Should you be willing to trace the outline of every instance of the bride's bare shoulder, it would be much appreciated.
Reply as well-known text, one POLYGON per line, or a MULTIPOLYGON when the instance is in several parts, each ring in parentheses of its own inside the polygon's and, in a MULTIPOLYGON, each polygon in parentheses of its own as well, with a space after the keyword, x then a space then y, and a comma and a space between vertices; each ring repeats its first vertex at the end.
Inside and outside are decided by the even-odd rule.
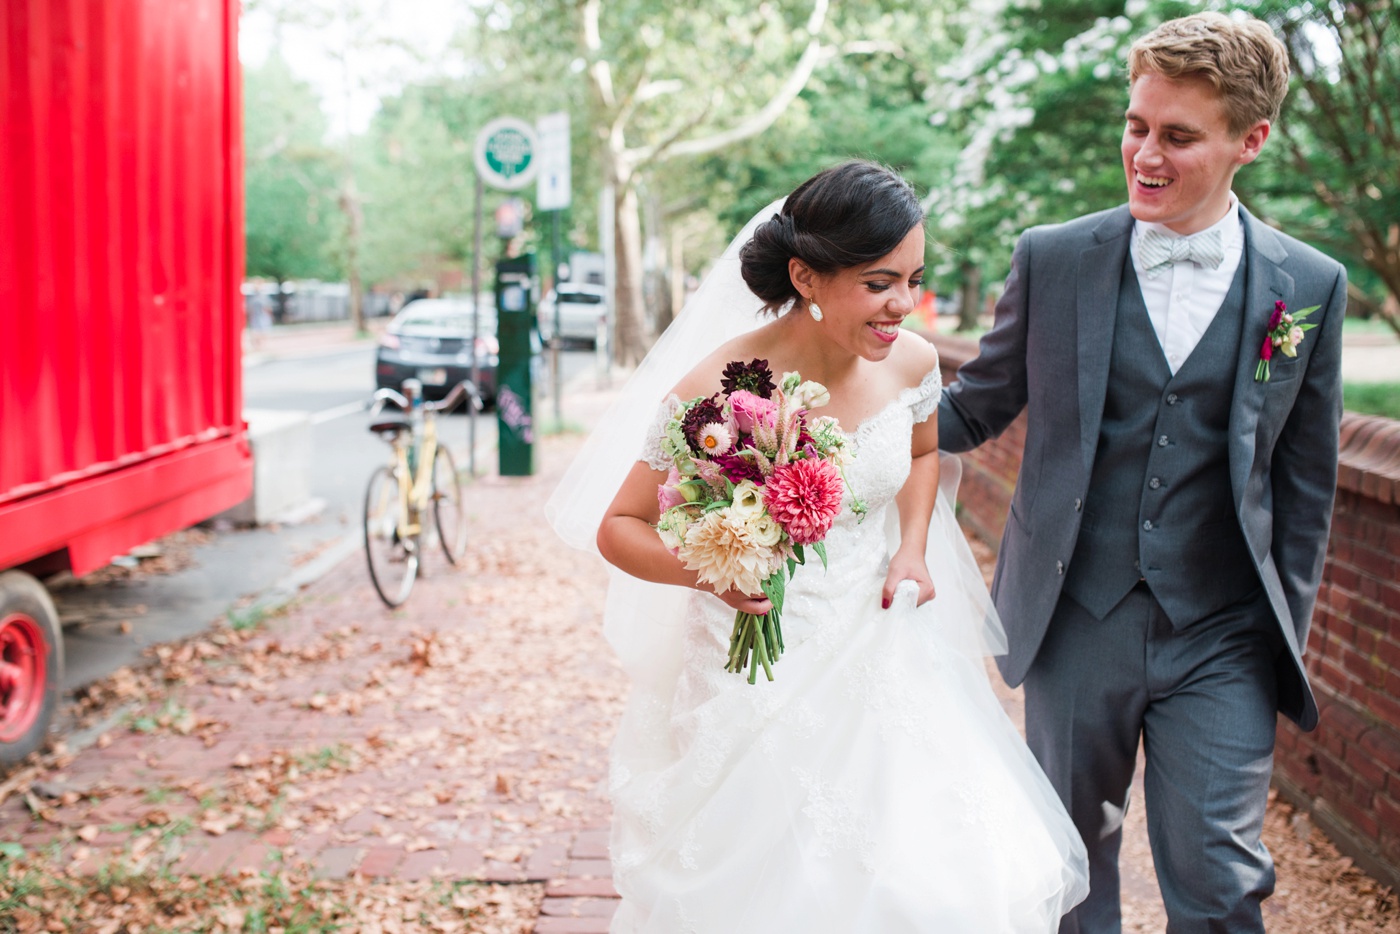
POLYGON ((891 356, 891 361, 899 371, 901 385, 908 386, 918 385, 938 365, 939 359, 938 353, 932 342, 912 331, 902 329, 894 346, 895 352, 891 356))

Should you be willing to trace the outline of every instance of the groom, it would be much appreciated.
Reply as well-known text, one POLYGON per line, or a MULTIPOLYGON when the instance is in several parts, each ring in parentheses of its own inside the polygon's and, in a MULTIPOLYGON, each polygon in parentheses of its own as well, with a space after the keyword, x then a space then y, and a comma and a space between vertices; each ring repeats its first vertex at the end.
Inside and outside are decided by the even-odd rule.
POLYGON ((1091 894, 1063 923, 1060 931, 1099 934, 1121 930, 1118 852, 1139 739, 1146 751, 1145 796, 1152 850, 1172 934, 1262 932, 1261 904, 1274 888, 1273 864, 1260 836, 1270 778, 1277 710, 1310 730, 1318 717, 1301 659, 1323 563, 1334 494, 1341 404, 1339 363, 1346 280, 1342 266, 1253 218, 1230 190, 1236 171, 1260 155, 1287 89, 1287 51, 1262 22, 1204 13, 1166 23, 1134 44, 1129 56, 1130 92, 1122 143, 1128 204, 1059 225, 1031 229, 1020 237, 993 328, 939 405, 940 446, 966 452, 1001 433, 1024 408, 1028 413, 1024 458, 1002 541, 993 593, 1011 642, 1000 669, 1010 685, 1025 684, 1027 739, 1089 846, 1091 894), (1294 356, 1268 337, 1292 327, 1272 320, 1278 303, 1291 315, 1316 305, 1294 356), (1255 379, 1262 357, 1268 360, 1267 379, 1255 379))

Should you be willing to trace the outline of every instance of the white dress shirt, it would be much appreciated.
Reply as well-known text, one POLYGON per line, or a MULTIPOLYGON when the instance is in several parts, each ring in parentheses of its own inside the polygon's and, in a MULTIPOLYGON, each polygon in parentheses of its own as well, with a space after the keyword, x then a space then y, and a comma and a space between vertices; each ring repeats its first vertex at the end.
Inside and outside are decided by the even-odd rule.
POLYGON ((1243 226, 1238 207, 1238 198, 1230 193, 1230 208, 1221 220, 1193 237, 1219 228, 1222 236, 1223 261, 1217 269, 1201 267, 1190 261, 1178 262, 1156 277, 1147 277, 1138 254, 1138 240, 1145 231, 1152 229, 1170 237, 1180 237, 1163 225, 1135 220, 1130 252, 1148 314, 1171 372, 1174 376, 1194 349, 1218 312, 1238 270, 1244 247, 1243 226))

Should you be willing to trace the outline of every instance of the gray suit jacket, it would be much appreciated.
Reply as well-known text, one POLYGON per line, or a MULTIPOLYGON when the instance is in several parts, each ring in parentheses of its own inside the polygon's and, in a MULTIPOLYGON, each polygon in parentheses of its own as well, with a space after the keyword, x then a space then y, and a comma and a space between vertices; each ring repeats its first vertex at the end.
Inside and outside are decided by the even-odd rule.
MULTIPOLYGON (((1024 408, 1029 413, 1024 455, 1001 546, 992 593, 1008 633, 1010 652, 999 660, 1003 675, 1013 687, 1024 679, 1046 632, 1075 546, 1102 420, 1118 294, 1134 220, 1124 205, 1063 224, 1029 229, 1018 241, 993 329, 982 338, 979 357, 963 366, 939 405, 939 447, 951 452, 967 451, 1000 434, 1024 408)), ((1301 660, 1321 576, 1335 491, 1341 402, 1340 355, 1346 292, 1345 268, 1315 250, 1264 225, 1241 208, 1245 232, 1246 295, 1241 350, 1233 372, 1221 373, 1222 389, 1233 384, 1228 451, 1235 512, 1288 649, 1279 666, 1279 710, 1307 730, 1316 725, 1317 711, 1301 660), (1297 358, 1273 357, 1271 380, 1257 383, 1253 374, 1276 300, 1295 310, 1319 304, 1297 358)))

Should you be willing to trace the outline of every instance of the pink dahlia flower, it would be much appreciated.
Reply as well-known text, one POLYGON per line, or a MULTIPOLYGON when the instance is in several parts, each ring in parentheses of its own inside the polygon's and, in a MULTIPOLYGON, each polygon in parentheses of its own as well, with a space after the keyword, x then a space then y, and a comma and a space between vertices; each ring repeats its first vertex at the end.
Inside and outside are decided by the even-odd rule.
POLYGON ((756 423, 766 424, 771 427, 776 424, 777 404, 771 400, 764 398, 746 390, 737 390, 727 398, 738 429, 742 432, 751 434, 756 423))
POLYGON ((842 478, 836 467, 825 460, 802 459, 776 467, 764 486, 764 501, 770 516, 782 526, 796 545, 808 545, 823 541, 840 509, 843 492, 842 478))

